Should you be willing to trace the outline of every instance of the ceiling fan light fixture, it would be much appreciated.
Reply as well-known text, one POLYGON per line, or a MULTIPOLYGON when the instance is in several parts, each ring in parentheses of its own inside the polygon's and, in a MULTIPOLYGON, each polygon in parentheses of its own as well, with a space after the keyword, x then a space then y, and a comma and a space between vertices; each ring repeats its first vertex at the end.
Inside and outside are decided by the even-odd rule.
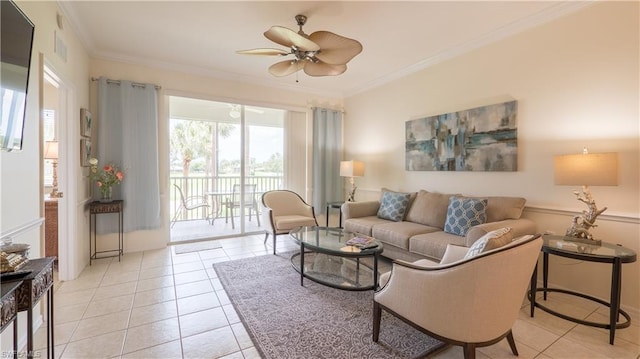
POLYGON ((299 28, 299 32, 280 26, 273 26, 263 34, 266 38, 280 45, 289 47, 289 52, 277 49, 259 49, 236 51, 241 54, 262 55, 294 55, 294 59, 290 61, 283 61, 269 66, 269 72, 273 75, 278 77, 287 76, 303 69, 308 76, 336 76, 345 72, 347 63, 362 51, 362 44, 356 40, 341 36, 328 31, 318 31, 309 35, 305 34, 302 28, 308 17, 299 14, 294 17, 299 28))

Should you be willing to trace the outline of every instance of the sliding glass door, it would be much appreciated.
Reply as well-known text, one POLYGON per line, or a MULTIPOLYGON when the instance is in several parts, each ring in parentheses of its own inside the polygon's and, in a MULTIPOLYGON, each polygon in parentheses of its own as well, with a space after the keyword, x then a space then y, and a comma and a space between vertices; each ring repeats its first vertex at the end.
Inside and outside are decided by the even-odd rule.
POLYGON ((260 210, 260 195, 266 191, 284 187, 284 127, 286 111, 278 109, 251 106, 171 96, 170 101, 170 186, 171 241, 175 242, 210 238, 234 236, 247 233, 258 233, 264 231, 260 210))

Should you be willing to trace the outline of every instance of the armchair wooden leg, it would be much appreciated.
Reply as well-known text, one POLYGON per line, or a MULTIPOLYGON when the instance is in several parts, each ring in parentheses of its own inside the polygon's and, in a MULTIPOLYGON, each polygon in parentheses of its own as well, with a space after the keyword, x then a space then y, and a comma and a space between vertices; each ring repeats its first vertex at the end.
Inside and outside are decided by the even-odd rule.
POLYGON ((476 348, 475 344, 469 343, 467 343, 463 345, 464 358, 467 359, 475 359, 475 354, 476 348))
POLYGON ((266 231, 265 233, 265 237, 264 241, 265 245, 267 241, 269 236, 269 232, 266 231))
POLYGON ((275 233, 273 235, 273 253, 275 256, 276 252, 276 241, 277 237, 275 233))
POLYGON ((373 308, 373 334, 372 338, 373 342, 378 342, 379 338, 380 327, 381 321, 382 308, 381 307, 378 303, 374 301, 373 308))
POLYGON ((516 356, 520 355, 519 354, 516 345, 513 335, 512 330, 509 330, 509 334, 508 332, 507 337, 508 342, 513 354, 516 356))

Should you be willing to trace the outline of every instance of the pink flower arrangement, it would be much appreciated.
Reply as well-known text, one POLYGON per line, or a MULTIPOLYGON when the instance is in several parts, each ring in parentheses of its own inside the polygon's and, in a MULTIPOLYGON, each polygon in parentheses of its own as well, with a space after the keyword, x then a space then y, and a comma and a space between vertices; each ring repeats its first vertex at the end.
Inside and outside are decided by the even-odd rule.
POLYGON ((90 179, 96 182, 96 184, 103 195, 109 192, 113 186, 119 184, 123 181, 124 177, 123 171, 119 170, 117 166, 113 164, 108 164, 104 166, 101 171, 98 168, 98 160, 95 158, 91 158, 89 162, 91 166, 90 173, 90 179))

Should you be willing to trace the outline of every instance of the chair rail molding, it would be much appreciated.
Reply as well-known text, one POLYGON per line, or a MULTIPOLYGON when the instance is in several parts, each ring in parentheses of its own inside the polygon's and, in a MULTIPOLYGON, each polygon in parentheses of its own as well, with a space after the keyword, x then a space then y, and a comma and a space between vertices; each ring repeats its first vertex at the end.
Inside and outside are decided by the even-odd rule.
MULTIPOLYGON (((524 212, 540 213, 545 214, 558 215, 572 217, 582 212, 578 211, 575 211, 564 209, 550 207, 534 206, 525 206, 524 212)), ((610 221, 626 223, 633 224, 640 224, 640 216, 637 214, 634 215, 630 214, 603 214, 598 217, 598 220, 603 221, 610 221)))
POLYGON ((40 226, 44 223, 45 219, 44 217, 40 217, 27 222, 19 226, 13 228, 4 232, 0 236, 0 241, 4 241, 6 239, 13 238, 29 231, 35 228, 40 226))

